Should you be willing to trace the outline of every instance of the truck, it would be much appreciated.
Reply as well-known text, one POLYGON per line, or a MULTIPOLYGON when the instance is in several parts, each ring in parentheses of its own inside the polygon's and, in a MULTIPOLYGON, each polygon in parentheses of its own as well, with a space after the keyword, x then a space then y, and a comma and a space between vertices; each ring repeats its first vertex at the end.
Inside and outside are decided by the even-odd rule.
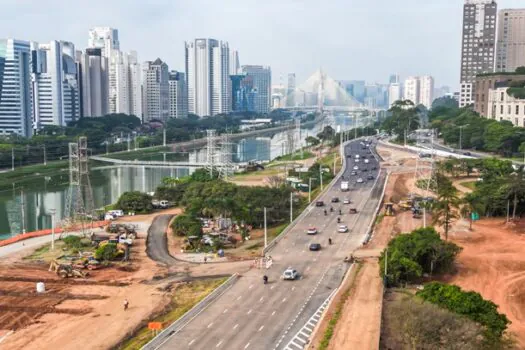
POLYGON ((341 191, 345 192, 349 190, 349 182, 347 181, 342 181, 341 184, 341 191))

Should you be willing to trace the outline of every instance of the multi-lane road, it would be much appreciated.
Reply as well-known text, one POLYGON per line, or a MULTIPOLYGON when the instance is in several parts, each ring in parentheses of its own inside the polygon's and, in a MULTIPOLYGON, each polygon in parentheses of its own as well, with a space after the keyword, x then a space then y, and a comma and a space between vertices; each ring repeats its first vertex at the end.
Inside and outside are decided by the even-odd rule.
POLYGON ((379 164, 374 155, 368 153, 357 140, 345 145, 346 163, 343 175, 346 180, 350 179, 350 191, 342 193, 340 189, 341 178, 319 199, 325 202, 325 208, 315 207, 315 202, 307 208, 308 212, 276 246, 270 253, 274 264, 268 269, 253 269, 241 276, 238 281, 213 303, 183 327, 174 332, 164 331, 146 349, 269 349, 300 348, 290 343, 298 332, 303 332, 296 344, 303 345, 314 326, 303 328, 327 298, 340 284, 350 264, 343 262, 344 258, 362 244, 381 195, 385 174, 379 174, 379 164), (281 281, 280 276, 288 266, 298 270, 301 277, 294 281, 281 281), (338 233, 337 217, 350 228, 348 233, 338 233), (354 154, 366 155, 370 163, 364 164, 362 157, 359 163, 355 163, 354 154), (309 243, 321 243, 322 249, 316 252, 309 251, 309 243), (319 234, 312 236, 305 234, 309 227, 317 227, 319 234), (361 168, 357 176, 350 176, 355 164, 361 168), (270 282, 264 286, 262 277, 266 274, 270 282), (358 209, 358 214, 349 214, 350 207, 358 209), (364 168, 370 169, 376 167, 377 171, 360 172, 364 168), (361 184, 355 183, 359 176, 366 181, 361 184), (351 204, 343 204, 343 198, 350 198, 351 204), (341 200, 337 203, 330 203, 333 196, 341 200), (366 180, 369 174, 374 175, 374 180, 366 180), (327 244, 330 237, 334 240, 332 245, 327 244), (331 214, 330 205, 335 209, 331 214), (325 216, 324 208, 329 212, 325 216))

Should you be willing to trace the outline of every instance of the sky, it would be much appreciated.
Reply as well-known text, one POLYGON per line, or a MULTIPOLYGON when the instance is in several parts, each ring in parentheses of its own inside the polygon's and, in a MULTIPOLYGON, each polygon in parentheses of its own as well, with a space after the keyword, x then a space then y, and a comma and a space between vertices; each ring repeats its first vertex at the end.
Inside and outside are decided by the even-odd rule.
MULTIPOLYGON (((110 26, 119 30, 121 51, 137 50, 140 61, 153 60, 159 57, 175 70, 184 71, 184 42, 200 37, 208 37, 228 41, 230 47, 239 50, 240 64, 271 65, 273 76, 273 84, 286 83, 288 72, 296 72, 298 86, 320 67, 336 80, 365 80, 369 82, 387 82, 390 74, 397 73, 404 77, 411 75, 434 75, 437 86, 448 85, 457 89, 459 78, 462 10, 463 0, 87 0, 0 0, 0 37, 41 42, 56 40, 72 41, 78 51, 87 47, 88 31, 93 26, 110 26)), ((525 7, 524 0, 498 0, 498 9, 525 7)))

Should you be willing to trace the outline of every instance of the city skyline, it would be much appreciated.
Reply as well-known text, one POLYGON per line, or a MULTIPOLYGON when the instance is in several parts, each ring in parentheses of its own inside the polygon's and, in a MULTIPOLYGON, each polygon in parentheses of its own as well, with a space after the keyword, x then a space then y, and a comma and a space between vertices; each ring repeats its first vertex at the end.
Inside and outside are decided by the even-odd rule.
MULTIPOLYGON (((184 71, 184 41, 189 38, 208 37, 226 39, 239 53, 240 64, 262 64, 272 66, 273 83, 286 82, 288 72, 295 72, 299 83, 320 67, 338 79, 363 79, 380 82, 386 81, 391 72, 398 72, 402 78, 412 75, 434 75, 437 86, 448 85, 457 91, 459 78, 458 55, 461 49, 461 25, 463 1, 449 2, 433 0, 422 3, 415 0, 408 0, 401 5, 383 0, 370 1, 365 4, 336 1, 321 4, 307 0, 308 6, 296 1, 283 4, 274 0, 262 4, 251 1, 244 2, 229 0, 218 3, 199 0, 187 3, 159 0, 152 4, 125 4, 128 16, 115 17, 114 13, 124 5, 123 1, 104 2, 95 0, 84 8, 60 6, 60 0, 49 1, 44 4, 36 1, 26 1, 23 5, 18 1, 6 0, 0 28, 6 38, 44 42, 55 40, 72 41, 79 50, 87 47, 86 31, 95 26, 106 26, 119 29, 121 48, 138 51, 142 61, 162 57, 172 69, 184 71), (295 13, 300 17, 291 27, 289 17, 295 13), (263 24, 268 18, 272 18, 272 25, 263 24), (29 20, 27 26, 18 24, 25 19, 29 20), (405 26, 394 25, 399 22, 413 24, 405 26), (312 21, 317 21, 319 26, 311 26, 312 21), (416 9, 420 16, 413 16, 416 9), (251 28, 240 32, 239 28, 251 28), (442 18, 450 19, 444 24, 442 18), (160 41, 170 45, 159 45, 160 41)), ((525 6, 521 0, 499 0, 498 9, 525 6)))

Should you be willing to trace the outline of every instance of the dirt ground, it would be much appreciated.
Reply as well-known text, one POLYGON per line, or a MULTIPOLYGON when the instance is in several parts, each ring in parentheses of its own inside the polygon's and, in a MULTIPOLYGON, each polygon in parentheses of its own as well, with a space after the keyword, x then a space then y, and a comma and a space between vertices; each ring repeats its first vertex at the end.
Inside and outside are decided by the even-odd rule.
POLYGON ((447 282, 459 285, 464 289, 479 292, 483 297, 492 301, 499 305, 499 310, 507 315, 512 322, 509 329, 515 336, 520 348, 525 348, 525 231, 522 223, 519 227, 506 226, 503 219, 485 219, 473 224, 473 231, 468 231, 468 223, 458 223, 451 234, 451 240, 463 248, 458 258, 458 270, 456 274, 447 278, 447 282))

